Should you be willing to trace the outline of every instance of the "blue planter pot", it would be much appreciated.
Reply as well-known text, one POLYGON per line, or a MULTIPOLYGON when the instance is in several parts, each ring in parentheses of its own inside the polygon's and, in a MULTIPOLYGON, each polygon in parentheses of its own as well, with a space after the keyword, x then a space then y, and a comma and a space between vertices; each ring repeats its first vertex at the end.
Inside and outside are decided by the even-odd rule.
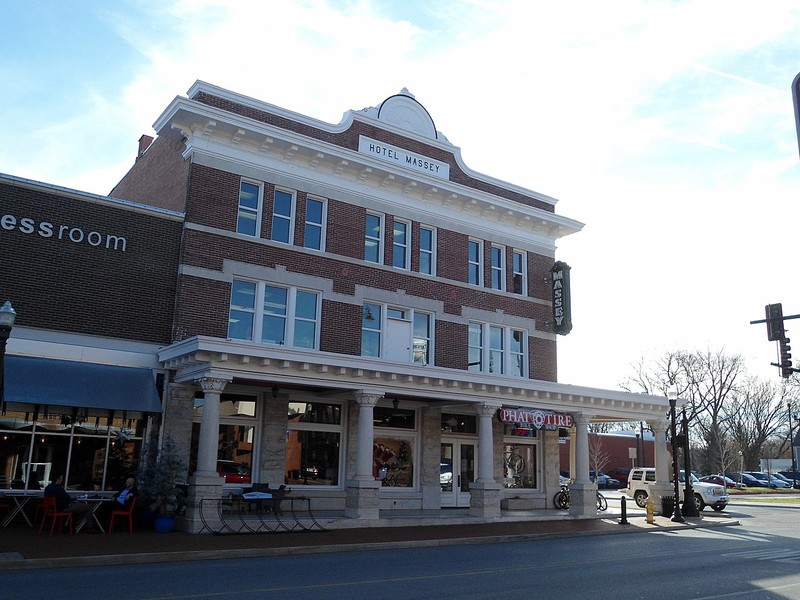
POLYGON ((156 515, 154 521, 154 528, 157 533, 168 533, 173 530, 174 526, 175 516, 170 516, 156 515))

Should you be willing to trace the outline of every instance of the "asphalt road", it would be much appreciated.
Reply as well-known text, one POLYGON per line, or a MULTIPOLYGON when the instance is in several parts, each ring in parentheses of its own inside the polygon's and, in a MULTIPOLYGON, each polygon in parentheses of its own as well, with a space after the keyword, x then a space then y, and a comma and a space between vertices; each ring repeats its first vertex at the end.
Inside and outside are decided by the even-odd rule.
POLYGON ((29 598, 44 594, 88 600, 118 596, 126 600, 235 598, 340 599, 422 599, 437 598, 492 599, 537 598, 647 599, 775 599, 800 598, 800 508, 734 503, 727 512, 742 522, 741 526, 654 533, 636 533, 520 542, 317 555, 113 567, 4 572, 0 586, 0 598, 29 598))

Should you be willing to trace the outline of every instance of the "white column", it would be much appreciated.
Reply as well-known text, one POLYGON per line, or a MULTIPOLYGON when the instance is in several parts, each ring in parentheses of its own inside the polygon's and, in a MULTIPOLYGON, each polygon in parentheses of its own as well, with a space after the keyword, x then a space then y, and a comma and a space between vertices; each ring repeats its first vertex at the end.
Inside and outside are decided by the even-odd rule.
POLYGON ((667 448, 667 437, 666 433, 669 427, 669 419, 665 418, 648 422, 654 433, 654 454, 656 474, 656 481, 660 483, 663 482, 668 484, 672 480, 671 455, 667 448))
POLYGON ((195 381, 201 388, 204 394, 204 401, 200 427, 197 462, 196 476, 218 476, 216 468, 219 438, 220 396, 229 380, 205 377, 195 381))
POLYGON ((591 420, 589 415, 582 414, 574 415, 575 425, 575 468, 576 472, 572 474, 576 483, 591 483, 589 476, 590 466, 589 455, 588 430, 588 426, 591 420))
POLYGON ((373 409, 383 394, 359 390, 353 394, 359 407, 356 464, 356 471, 353 479, 359 481, 376 480, 372 473, 374 433, 373 420, 373 409))
POLYGON ((475 482, 482 483, 494 483, 493 464, 494 449, 493 440, 492 419, 498 409, 498 406, 486 403, 482 403, 474 407, 478 416, 478 476, 475 482))

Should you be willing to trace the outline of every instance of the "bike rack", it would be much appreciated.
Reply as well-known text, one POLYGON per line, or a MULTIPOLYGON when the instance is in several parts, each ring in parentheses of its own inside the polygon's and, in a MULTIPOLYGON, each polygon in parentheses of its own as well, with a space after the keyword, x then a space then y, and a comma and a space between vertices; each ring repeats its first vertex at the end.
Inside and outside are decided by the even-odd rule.
POLYGON ((311 510, 310 498, 303 496, 286 496, 280 501, 243 500, 239 498, 201 499, 199 506, 199 514, 203 526, 199 533, 207 531, 215 535, 285 533, 295 531, 328 531, 316 519, 311 510), (280 509, 280 503, 290 502, 290 518, 280 509), (255 511, 250 511, 250 505, 255 505, 255 511))

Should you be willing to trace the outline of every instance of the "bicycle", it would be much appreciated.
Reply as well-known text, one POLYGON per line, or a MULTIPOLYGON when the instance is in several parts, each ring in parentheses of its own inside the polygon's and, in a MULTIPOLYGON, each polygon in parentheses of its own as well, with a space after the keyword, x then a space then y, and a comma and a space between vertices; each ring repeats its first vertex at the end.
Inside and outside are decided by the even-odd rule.
MULTIPOLYGON (((554 506, 559 509, 566 510, 570 508, 570 494, 568 486, 562 485, 560 490, 555 495, 553 499, 554 506)), ((604 511, 608 509, 608 503, 606 498, 598 491, 596 491, 596 507, 598 511, 604 511)))
POLYGON ((508 470, 513 473, 517 474, 522 473, 525 469, 525 459, 520 455, 515 453, 513 447, 512 449, 504 453, 505 463, 508 470))

